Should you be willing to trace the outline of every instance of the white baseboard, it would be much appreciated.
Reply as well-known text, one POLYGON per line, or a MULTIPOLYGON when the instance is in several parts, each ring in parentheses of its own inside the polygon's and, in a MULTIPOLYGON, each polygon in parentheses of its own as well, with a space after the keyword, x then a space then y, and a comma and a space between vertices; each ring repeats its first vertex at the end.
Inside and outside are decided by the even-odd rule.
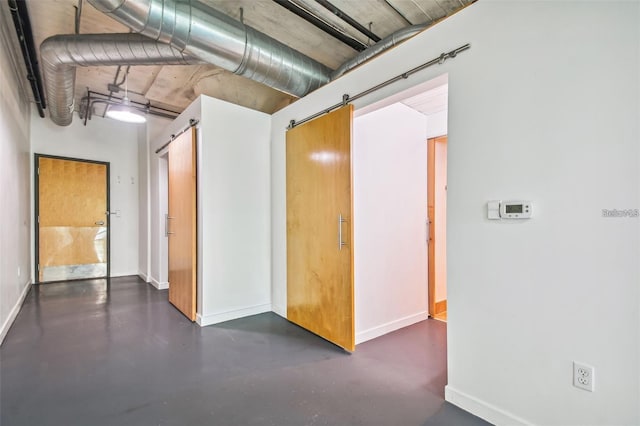
POLYGON ((31 280, 28 280, 25 285, 23 290, 15 304, 4 323, 3 322, 2 327, 0 330, 0 345, 1 345, 9 330, 16 318, 20 310, 28 292, 31 287, 31 280))
POLYGON ((137 276, 145 282, 148 283, 150 282, 149 278, 146 274, 142 272, 138 272, 137 276))
POLYGON ((159 290, 164 290, 169 288, 169 282, 160 282, 155 279, 156 278, 150 277, 149 283, 159 290))
POLYGON ((428 312, 421 312, 419 313, 400 318, 360 332, 356 332, 355 344, 359 344, 405 327, 428 319, 428 312))
POLYGON ((479 399, 457 390, 448 385, 445 388, 445 400, 474 415, 481 418, 490 423, 499 426, 503 425, 508 426, 528 426, 533 424, 508 412, 479 399))
POLYGON ((214 314, 202 315, 198 313, 196 316, 196 322, 201 326, 206 326, 249 316, 267 312, 271 312, 271 304, 262 304, 239 309, 231 310, 214 314))

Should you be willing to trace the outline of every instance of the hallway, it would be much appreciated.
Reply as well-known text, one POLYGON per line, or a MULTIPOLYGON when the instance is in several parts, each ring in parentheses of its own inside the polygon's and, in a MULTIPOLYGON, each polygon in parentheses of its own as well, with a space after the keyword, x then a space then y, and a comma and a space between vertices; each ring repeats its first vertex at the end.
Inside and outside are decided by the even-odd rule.
POLYGON ((107 280, 81 281, 34 286, 0 350, 0 424, 4 426, 35 425, 351 425, 483 425, 488 424, 443 401, 443 390, 446 383, 446 323, 429 320, 363 344, 351 355, 272 313, 259 315, 203 328, 191 323, 167 302, 167 291, 158 291, 134 276, 107 280))

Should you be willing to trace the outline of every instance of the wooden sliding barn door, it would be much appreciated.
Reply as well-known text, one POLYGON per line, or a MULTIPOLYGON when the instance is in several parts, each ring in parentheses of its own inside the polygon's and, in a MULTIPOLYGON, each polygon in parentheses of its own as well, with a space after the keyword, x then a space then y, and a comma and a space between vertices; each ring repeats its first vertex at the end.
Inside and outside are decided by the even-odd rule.
POLYGON ((193 322, 196 317, 196 261, 197 257, 196 246, 197 242, 196 223, 196 136, 195 129, 191 128, 179 136, 169 145, 168 166, 168 221, 169 251, 169 301, 188 318, 193 322))
POLYGON ((287 227, 287 319, 349 351, 355 350, 354 327, 352 220, 351 136, 352 130, 352 107, 350 105, 288 131, 286 141, 287 227))

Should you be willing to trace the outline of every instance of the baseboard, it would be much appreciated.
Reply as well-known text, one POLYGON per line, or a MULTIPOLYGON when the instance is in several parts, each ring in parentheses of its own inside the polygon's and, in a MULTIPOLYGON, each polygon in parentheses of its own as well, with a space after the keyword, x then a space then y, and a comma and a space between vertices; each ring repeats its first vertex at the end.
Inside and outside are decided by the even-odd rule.
POLYGON ((148 276, 142 272, 138 272, 138 277, 144 281, 144 282, 149 283, 150 281, 148 276))
POLYGON ((457 390, 448 385, 445 388, 445 400, 474 415, 481 418, 490 423, 498 426, 502 425, 515 426, 528 426, 533 424, 508 412, 492 405, 486 402, 457 390))
POLYGON ((148 281, 147 282, 154 286, 156 289, 160 290, 164 290, 169 288, 169 282, 160 282, 155 279, 156 278, 150 277, 150 280, 148 281))
POLYGON ((29 291, 31 287, 31 280, 28 280, 16 303, 9 314, 9 315, 3 324, 0 330, 0 345, 2 344, 8 332, 16 318, 29 291))
POLYGON ((428 312, 422 312, 388 322, 361 332, 356 332, 355 344, 359 344, 397 330, 422 321, 428 319, 428 312))
POLYGON ((210 314, 202 316, 198 313, 196 316, 196 322, 202 327, 227 321, 267 312, 271 312, 271 304, 262 304, 239 309, 231 310, 214 314, 210 314))
POLYGON ((435 303, 435 313, 436 315, 447 311, 447 300, 445 299, 446 300, 439 301, 435 303))

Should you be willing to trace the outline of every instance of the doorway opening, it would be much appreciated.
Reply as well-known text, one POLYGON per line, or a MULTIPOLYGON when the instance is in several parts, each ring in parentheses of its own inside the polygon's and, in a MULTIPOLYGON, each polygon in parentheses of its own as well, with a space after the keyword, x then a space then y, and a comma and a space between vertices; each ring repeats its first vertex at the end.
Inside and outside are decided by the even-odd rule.
POLYGON ((447 135, 435 137, 427 139, 427 163, 428 235, 428 272, 429 316, 436 319, 447 322, 446 264, 446 212, 447 170, 447 135))
POLYGON ((448 106, 448 77, 446 74, 382 101, 356 110, 354 122, 353 161, 354 236, 355 316, 356 343, 364 342, 430 318, 445 319, 446 312, 446 145, 448 106), (428 158, 429 146, 433 155, 428 158))
MULTIPOLYGON (((289 129, 286 136, 287 270, 287 319, 349 351, 358 344, 425 320, 430 316, 429 305, 437 300, 428 297, 428 249, 430 237, 429 222, 444 224, 446 220, 430 220, 427 207, 427 140, 431 137, 446 134, 447 120, 448 78, 446 74, 411 89, 353 112, 351 104, 289 129)), ((435 227, 432 235, 441 234, 435 227)))
POLYGON ((35 154, 34 180, 35 188, 35 273, 37 283, 110 277, 109 163, 90 160, 35 154))

